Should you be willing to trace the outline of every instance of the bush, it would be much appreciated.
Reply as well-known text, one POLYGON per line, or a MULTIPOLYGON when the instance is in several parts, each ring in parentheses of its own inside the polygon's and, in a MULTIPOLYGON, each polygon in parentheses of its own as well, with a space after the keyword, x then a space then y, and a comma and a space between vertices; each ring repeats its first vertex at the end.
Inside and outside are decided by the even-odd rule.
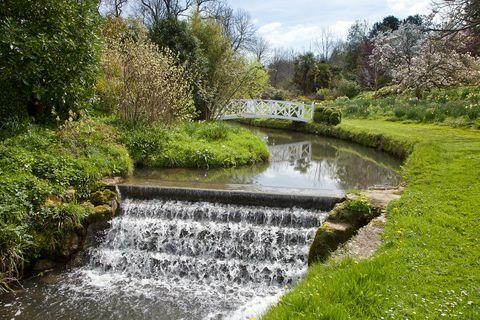
POLYGON ((342 116, 341 112, 332 108, 320 106, 315 108, 314 117, 314 122, 328 125, 335 126, 341 123, 342 116))
POLYGON ((56 131, 44 127, 32 126, 14 132, 2 130, 0 136, 3 142, 0 146, 0 216, 0 287, 10 280, 19 276, 24 260, 31 260, 45 252, 54 252, 61 233, 73 229, 87 213, 85 209, 77 205, 76 201, 87 198, 91 193, 101 187, 100 179, 107 176, 126 175, 132 171, 132 162, 126 149, 116 143, 117 136, 114 129, 106 125, 96 123, 90 120, 86 120, 79 122, 69 121, 56 131))
POLYGON ((317 95, 319 100, 334 100, 335 97, 333 92, 330 89, 326 88, 321 88, 317 90, 317 95))
POLYGON ((336 94, 338 97, 345 96, 351 99, 358 95, 361 91, 361 89, 358 83, 357 82, 344 79, 342 79, 336 82, 336 94))
POLYGON ((98 34, 100 22, 97 8, 98 0, 73 1, 69 0, 38 0, 34 1, 12 0, 0 2, 0 71, 0 118, 2 122, 14 115, 25 117, 29 113, 38 120, 51 120, 57 117, 68 118, 70 111, 78 112, 84 108, 93 96, 98 67, 99 38, 98 34))
POLYGON ((186 65, 180 64, 176 56, 169 49, 160 50, 146 38, 146 30, 143 37, 141 31, 137 39, 121 32, 128 26, 121 27, 125 22, 120 19, 109 20, 105 27, 104 34, 108 35, 105 41, 104 53, 102 59, 102 68, 106 85, 112 93, 106 97, 116 97, 118 93, 118 114, 121 119, 133 125, 142 122, 153 122, 160 121, 168 125, 180 120, 188 120, 194 117, 194 109, 192 79, 196 77, 188 70, 186 65))

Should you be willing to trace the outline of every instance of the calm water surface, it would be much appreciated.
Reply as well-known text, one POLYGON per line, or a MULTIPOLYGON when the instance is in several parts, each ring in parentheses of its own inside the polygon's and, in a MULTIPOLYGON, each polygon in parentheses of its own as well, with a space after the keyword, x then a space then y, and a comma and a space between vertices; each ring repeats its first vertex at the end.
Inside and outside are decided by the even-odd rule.
POLYGON ((264 139, 269 145, 271 156, 271 163, 238 168, 222 169, 138 169, 126 183, 133 184, 228 189, 279 191, 291 192, 292 189, 299 192, 313 192, 342 191, 375 187, 397 186, 400 181, 399 170, 402 162, 396 158, 382 152, 356 144, 336 139, 270 129, 262 129, 247 127, 264 139))

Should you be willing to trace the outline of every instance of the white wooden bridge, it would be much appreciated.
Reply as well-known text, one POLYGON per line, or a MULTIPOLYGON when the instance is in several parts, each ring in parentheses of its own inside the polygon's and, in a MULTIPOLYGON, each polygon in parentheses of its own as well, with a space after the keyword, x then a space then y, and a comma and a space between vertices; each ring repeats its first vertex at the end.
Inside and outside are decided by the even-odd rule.
POLYGON ((314 108, 314 104, 309 105, 301 102, 275 101, 276 100, 233 100, 225 109, 222 117, 221 115, 220 120, 229 120, 243 118, 264 118, 290 120, 301 122, 308 122, 313 121, 314 108))

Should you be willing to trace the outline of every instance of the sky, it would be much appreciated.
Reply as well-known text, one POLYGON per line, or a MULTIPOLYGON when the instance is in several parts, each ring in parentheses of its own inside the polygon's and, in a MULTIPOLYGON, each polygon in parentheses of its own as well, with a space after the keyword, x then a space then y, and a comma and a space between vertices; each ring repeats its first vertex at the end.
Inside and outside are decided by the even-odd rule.
POLYGON ((298 51, 307 51, 311 49, 314 41, 319 35, 322 29, 326 28, 339 37, 344 38, 350 26, 357 20, 366 20, 372 23, 382 20, 384 16, 393 15, 402 19, 413 14, 427 14, 431 12, 430 7, 431 0, 229 0, 230 5, 235 8, 243 8, 250 12, 261 36, 268 40, 271 46, 277 48, 289 48, 298 51))

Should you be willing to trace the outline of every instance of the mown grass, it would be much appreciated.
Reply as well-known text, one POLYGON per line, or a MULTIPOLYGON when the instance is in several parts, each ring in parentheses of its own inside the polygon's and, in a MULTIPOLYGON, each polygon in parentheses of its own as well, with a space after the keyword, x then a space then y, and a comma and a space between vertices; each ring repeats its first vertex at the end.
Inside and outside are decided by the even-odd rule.
POLYGON ((187 123, 168 128, 158 125, 128 127, 116 124, 121 134, 120 141, 125 144, 137 165, 150 167, 189 168, 233 167, 265 162, 269 157, 269 152, 266 143, 250 131, 237 126, 233 126, 223 123, 195 122, 187 123))
POLYGON ((412 125, 370 120, 347 120, 337 128, 317 128, 319 132, 363 143, 390 151, 398 155, 409 155, 403 170, 404 178, 407 186, 400 200, 390 206, 390 217, 384 236, 384 244, 374 257, 362 262, 347 260, 339 262, 331 261, 313 266, 309 271, 307 278, 265 315, 264 319, 437 319, 480 319, 480 220, 479 216, 480 190, 480 132, 427 125, 412 125))

